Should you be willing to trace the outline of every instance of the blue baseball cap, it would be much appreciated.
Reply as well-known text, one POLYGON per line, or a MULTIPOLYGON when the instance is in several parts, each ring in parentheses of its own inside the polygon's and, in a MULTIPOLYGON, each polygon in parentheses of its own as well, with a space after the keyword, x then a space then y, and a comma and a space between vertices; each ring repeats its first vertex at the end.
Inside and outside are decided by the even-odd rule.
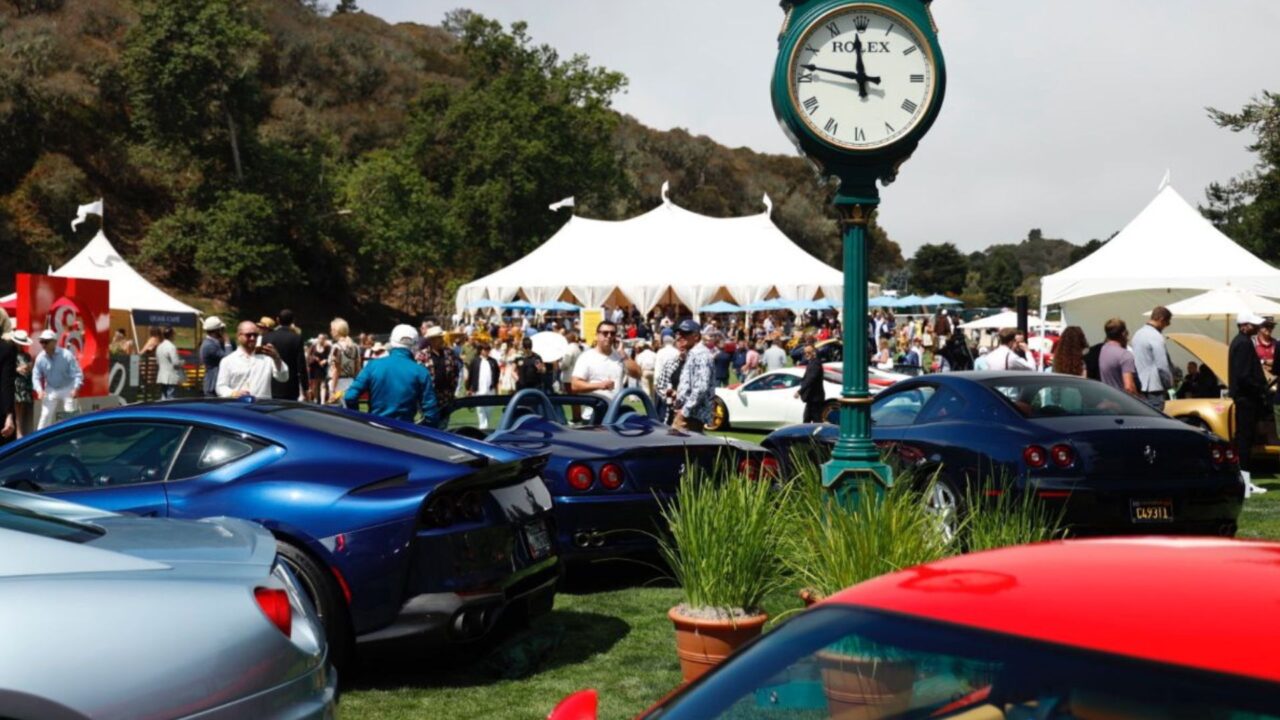
POLYGON ((678 323, 676 327, 676 333, 687 334, 701 333, 701 325, 694 320, 686 318, 678 323))

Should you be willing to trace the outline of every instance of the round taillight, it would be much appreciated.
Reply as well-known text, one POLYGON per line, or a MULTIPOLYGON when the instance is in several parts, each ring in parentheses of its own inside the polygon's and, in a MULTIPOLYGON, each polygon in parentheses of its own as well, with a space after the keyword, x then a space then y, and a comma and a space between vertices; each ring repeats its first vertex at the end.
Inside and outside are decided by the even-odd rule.
POLYGON ((254 597, 262 612, 271 623, 286 636, 291 636, 291 615, 292 611, 286 591, 281 589, 258 587, 254 589, 254 597))
POLYGON ((461 496, 458 501, 457 508, 457 513, 467 520, 475 521, 483 518, 483 499, 481 495, 478 491, 469 491, 461 496))
POLYGON ((624 480, 624 476, 621 467, 615 464, 607 464, 600 469, 600 482, 603 487, 610 490, 615 490, 622 486, 624 480))
POLYGON ((751 458, 743 458, 738 465, 738 472, 750 479, 756 479, 760 468, 758 461, 751 458))
POLYGON ((775 479, 780 477, 781 473, 780 465, 777 459, 770 456, 765 456, 760 462, 760 476, 763 478, 775 479))
POLYGON ((1211 446, 1210 451, 1212 462, 1216 464, 1220 464, 1224 461, 1226 454, 1223 447, 1215 444, 1211 446))
POLYGON ((1046 467, 1049 459, 1047 451, 1042 447, 1035 445, 1031 445, 1026 448, 1023 453, 1023 458, 1028 467, 1035 469, 1040 469, 1046 467))
POLYGON ((1074 464, 1075 460, 1074 451, 1069 445, 1063 444, 1059 444, 1052 447, 1050 451, 1050 456, 1055 466, 1062 468, 1069 468, 1074 464))
POLYGON ((1230 446, 1226 446, 1223 451, 1223 455, 1227 463, 1235 464, 1239 462, 1238 454, 1234 448, 1230 446))
POLYGON ((566 478, 571 488, 575 490, 582 491, 588 490, 592 485, 594 481, 594 477, 590 468, 583 464, 575 464, 570 465, 566 473, 566 478))
POLYGON ((455 515, 454 502, 452 498, 443 496, 434 498, 428 503, 424 512, 424 518, 429 525, 435 527, 446 527, 452 523, 455 515))

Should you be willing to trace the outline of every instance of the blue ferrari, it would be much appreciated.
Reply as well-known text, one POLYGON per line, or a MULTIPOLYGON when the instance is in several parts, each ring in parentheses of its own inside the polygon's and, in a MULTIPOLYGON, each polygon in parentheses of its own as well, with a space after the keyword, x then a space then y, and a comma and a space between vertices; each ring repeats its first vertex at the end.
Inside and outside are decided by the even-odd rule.
POLYGON ((682 474, 693 464, 710 471, 717 463, 757 477, 777 472, 777 461, 759 445, 734 439, 679 431, 660 421, 649 397, 638 388, 624 390, 611 401, 596 395, 549 396, 536 389, 527 389, 510 396, 478 396, 460 399, 451 406, 448 426, 452 431, 505 448, 550 456, 543 477, 554 499, 555 524, 561 556, 568 565, 606 559, 655 555, 657 548, 656 536, 663 528, 660 506, 674 495, 682 474))
POLYGON ((541 478, 545 458, 391 420, 293 402, 192 400, 129 406, 74 418, 0 450, 0 486, 48 494, 106 510, 149 516, 192 518, 226 515, 260 522, 277 537, 279 555, 294 571, 317 608, 330 640, 331 657, 340 668, 351 660, 357 643, 407 642, 411 644, 465 642, 485 636, 505 614, 530 617, 549 611, 560 572, 549 493, 541 478))
MULTIPOLYGON (((1072 534, 1170 533, 1235 535, 1244 492, 1234 448, 1216 436, 1160 414, 1132 396, 1090 379, 1031 372, 965 372, 930 375, 899 382, 878 394, 872 406, 872 436, 877 445, 920 478, 938 476, 929 502, 945 519, 962 517, 967 499, 982 494, 1031 492, 1054 508, 1060 508, 1072 534)), ((809 424, 778 429, 762 442, 786 464, 795 461, 797 452, 825 462, 840 432, 834 424, 809 424)))

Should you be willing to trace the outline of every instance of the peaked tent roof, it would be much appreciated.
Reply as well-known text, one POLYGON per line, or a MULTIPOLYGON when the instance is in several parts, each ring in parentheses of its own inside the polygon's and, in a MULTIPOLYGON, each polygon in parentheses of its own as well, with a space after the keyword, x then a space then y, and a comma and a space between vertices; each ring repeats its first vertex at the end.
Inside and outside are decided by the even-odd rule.
POLYGON ((787 300, 811 300, 821 291, 827 297, 841 298, 844 274, 805 252, 774 225, 767 213, 727 219, 709 217, 680 208, 664 197, 664 204, 635 218, 621 221, 602 221, 573 216, 555 235, 524 257, 498 271, 460 287, 455 302, 459 310, 484 299, 506 301, 522 292, 535 305, 558 299, 567 290, 585 307, 601 307, 616 289, 646 313, 659 304, 669 288, 686 307, 699 308, 709 304, 724 290, 739 306, 761 302, 774 291, 787 300))
POLYGON ((1220 232, 1171 186, 1167 184, 1146 208, 1117 235, 1095 252, 1072 266, 1042 279, 1041 305, 1048 306, 1103 294, 1137 290, 1164 289, 1210 290, 1229 285, 1270 297, 1280 297, 1280 271, 1253 255, 1220 232))
POLYGON ((109 281, 109 308, 117 310, 146 310, 160 312, 200 314, 198 310, 174 298, 155 286, 133 269, 120 255, 100 229, 92 240, 75 256, 60 268, 52 272, 53 276, 105 280, 109 281))

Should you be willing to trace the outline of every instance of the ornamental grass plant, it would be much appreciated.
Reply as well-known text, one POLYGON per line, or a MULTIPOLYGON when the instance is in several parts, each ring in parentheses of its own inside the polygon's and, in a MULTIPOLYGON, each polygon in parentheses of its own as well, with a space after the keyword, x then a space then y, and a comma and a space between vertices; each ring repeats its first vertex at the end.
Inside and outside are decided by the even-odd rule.
POLYGON ((662 511, 670 532, 660 538, 660 551, 685 595, 685 604, 690 610, 716 611, 727 617, 758 613, 765 597, 783 585, 779 551, 783 534, 781 508, 786 504, 789 493, 768 482, 749 478, 727 461, 717 461, 711 468, 689 462, 674 499, 662 511))
POLYGON ((925 504, 930 481, 925 482, 925 491, 907 470, 896 476, 894 485, 879 498, 867 498, 854 509, 836 503, 830 493, 822 487, 820 465, 798 457, 786 496, 787 509, 781 514, 787 521, 787 531, 782 540, 783 565, 790 580, 796 587, 810 589, 823 598, 847 587, 880 575, 942 558, 954 553, 955 547, 940 530, 937 517, 925 504))
POLYGON ((1032 491, 1012 492, 1013 483, 990 479, 982 487, 972 486, 966 491, 965 506, 969 510, 959 526, 958 539, 965 552, 976 552, 1017 545, 1035 543, 1064 538, 1068 534, 1063 522, 1065 505, 1055 510, 1041 500, 1032 491))

